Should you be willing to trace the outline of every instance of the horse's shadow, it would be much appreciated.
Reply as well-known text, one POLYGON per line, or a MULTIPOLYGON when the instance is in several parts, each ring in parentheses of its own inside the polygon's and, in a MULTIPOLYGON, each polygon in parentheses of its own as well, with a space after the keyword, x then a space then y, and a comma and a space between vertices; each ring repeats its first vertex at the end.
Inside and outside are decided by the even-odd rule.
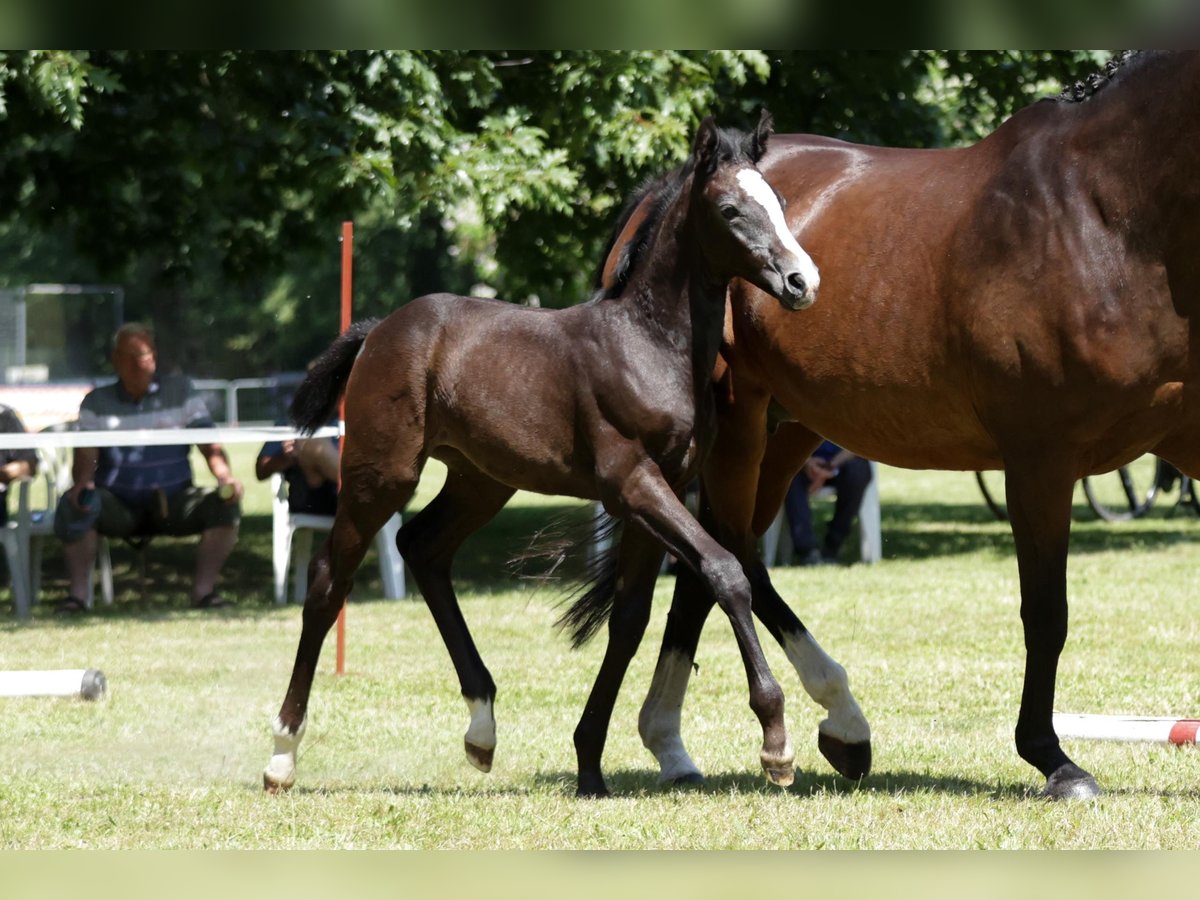
MULTIPOLYGON (((956 776, 897 770, 878 772, 858 782, 848 780, 835 774, 796 769, 794 783, 784 790, 768 783, 764 777, 751 771, 714 773, 705 776, 703 782, 673 785, 660 784, 656 771, 649 769, 618 769, 604 774, 612 798, 643 799, 673 795, 745 795, 777 796, 784 794, 798 798, 817 798, 829 796, 852 796, 863 791, 873 795, 898 797, 930 793, 964 798, 979 797, 1000 801, 1006 800, 1026 802, 1045 800, 1036 782, 984 781, 956 776)), ((346 783, 327 785, 298 785, 289 791, 298 796, 335 796, 373 792, 412 798, 457 796, 482 798, 491 797, 527 797, 536 793, 556 792, 569 796, 575 793, 576 777, 575 771, 559 770, 534 773, 530 778, 530 786, 509 785, 501 787, 481 786, 479 790, 463 786, 445 787, 423 784, 395 784, 380 788, 346 783)), ((1106 797, 1139 797, 1154 796, 1200 803, 1200 787, 1165 792, 1143 787, 1110 787, 1103 790, 1106 797)))

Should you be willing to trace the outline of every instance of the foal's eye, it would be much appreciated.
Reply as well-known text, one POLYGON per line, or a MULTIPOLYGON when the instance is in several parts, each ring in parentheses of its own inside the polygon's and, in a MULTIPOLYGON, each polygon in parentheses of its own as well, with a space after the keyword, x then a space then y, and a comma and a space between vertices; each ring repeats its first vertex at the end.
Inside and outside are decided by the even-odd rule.
POLYGON ((740 214, 737 208, 732 205, 726 204, 721 206, 720 211, 722 216, 727 220, 731 220, 738 217, 740 214))

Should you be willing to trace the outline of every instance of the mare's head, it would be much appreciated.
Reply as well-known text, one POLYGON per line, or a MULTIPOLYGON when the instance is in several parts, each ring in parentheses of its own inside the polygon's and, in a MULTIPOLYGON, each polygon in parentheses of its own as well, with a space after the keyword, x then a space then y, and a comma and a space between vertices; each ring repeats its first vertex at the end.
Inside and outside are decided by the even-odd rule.
POLYGON ((691 209, 698 225, 706 258, 713 273, 722 278, 740 277, 774 296, 788 309, 803 309, 815 302, 819 279, 817 267, 795 239, 786 222, 780 197, 757 169, 773 127, 770 115, 764 109, 757 127, 752 133, 718 128, 710 116, 701 123, 693 143, 693 152, 684 170, 692 169, 691 209))

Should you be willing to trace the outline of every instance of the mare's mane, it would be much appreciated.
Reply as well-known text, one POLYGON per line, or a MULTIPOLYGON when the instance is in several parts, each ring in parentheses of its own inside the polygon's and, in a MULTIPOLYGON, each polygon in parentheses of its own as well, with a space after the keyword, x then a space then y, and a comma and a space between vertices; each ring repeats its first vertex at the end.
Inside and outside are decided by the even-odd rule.
MULTIPOLYGON (((628 197, 612 229, 599 258, 600 262, 594 273, 592 302, 618 297, 623 293, 666 212, 678 198, 683 186, 695 168, 694 153, 679 167, 664 174, 646 179, 628 197), (650 203, 647 214, 636 230, 632 239, 621 248, 612 283, 607 289, 602 283, 605 264, 619 236, 634 212, 646 202, 650 203)), ((746 147, 747 133, 735 129, 717 128, 718 144, 715 157, 722 164, 741 159, 752 162, 746 147)))
POLYGON ((1146 51, 1125 50, 1115 53, 1101 69, 1067 87, 1056 97, 1050 99, 1074 103, 1084 102, 1092 97, 1103 88, 1125 77, 1153 55, 1146 51))

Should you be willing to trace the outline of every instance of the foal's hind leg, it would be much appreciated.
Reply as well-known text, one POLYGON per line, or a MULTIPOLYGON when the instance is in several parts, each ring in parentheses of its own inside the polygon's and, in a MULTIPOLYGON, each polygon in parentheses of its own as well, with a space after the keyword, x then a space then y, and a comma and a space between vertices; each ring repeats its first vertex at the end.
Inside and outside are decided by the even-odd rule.
POLYGON ((263 775, 265 790, 272 792, 289 789, 295 782, 296 752, 306 727, 306 710, 322 644, 344 604, 353 584, 353 577, 375 535, 390 516, 407 503, 416 485, 415 479, 394 492, 378 491, 369 505, 355 500, 355 492, 344 490, 339 496, 339 505, 331 533, 310 565, 310 585, 303 608, 302 629, 290 683, 278 716, 273 724, 275 750, 263 775))
POLYGON ((494 711, 495 685, 475 646, 461 611, 451 580, 451 566, 457 550, 468 537, 493 518, 513 494, 513 489, 494 480, 472 466, 464 459, 450 466, 444 488, 420 513, 403 526, 397 537, 397 544, 410 569, 431 612, 457 672, 471 718, 464 740, 465 752, 470 763, 483 772, 490 772, 496 741, 494 711))
POLYGON ((574 736, 578 765, 577 797, 600 797, 608 794, 601 770, 601 761, 612 712, 625 672, 639 645, 648 621, 653 589, 664 555, 661 545, 640 529, 628 526, 623 532, 619 549, 617 586, 608 623, 609 640, 601 666, 574 736))

